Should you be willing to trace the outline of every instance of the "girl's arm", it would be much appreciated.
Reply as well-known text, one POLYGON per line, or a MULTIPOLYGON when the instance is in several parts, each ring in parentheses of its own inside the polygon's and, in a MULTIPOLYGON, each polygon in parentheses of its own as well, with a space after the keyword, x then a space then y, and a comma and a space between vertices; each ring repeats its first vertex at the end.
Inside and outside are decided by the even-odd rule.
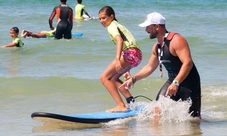
POLYGON ((12 47, 16 46, 16 43, 12 42, 12 43, 1 46, 3 47, 12 47))
POLYGON ((115 57, 116 61, 116 67, 115 65, 116 71, 120 72, 122 69, 120 62, 121 55, 122 51, 123 44, 123 40, 120 35, 118 35, 115 37, 116 43, 116 59, 115 57))

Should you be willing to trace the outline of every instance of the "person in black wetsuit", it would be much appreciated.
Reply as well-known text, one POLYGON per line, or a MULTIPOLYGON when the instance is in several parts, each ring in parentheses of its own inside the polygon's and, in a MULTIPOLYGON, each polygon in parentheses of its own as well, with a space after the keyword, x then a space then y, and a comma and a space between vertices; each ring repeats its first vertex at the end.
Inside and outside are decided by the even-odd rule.
POLYGON ((126 88, 130 88, 135 82, 152 74, 159 65, 160 73, 162 77, 162 63, 168 71, 168 76, 169 78, 160 90, 156 98, 157 101, 160 95, 168 96, 172 99, 176 101, 180 99, 185 100, 192 99, 192 104, 189 111, 192 117, 200 117, 201 105, 201 92, 200 77, 195 65, 193 62, 190 51, 189 46, 185 38, 179 34, 172 32, 168 32, 165 27, 165 19, 160 13, 154 12, 147 15, 145 22, 138 25, 141 27, 146 27, 146 32, 150 34, 150 39, 157 38, 157 42, 153 45, 152 50, 152 54, 148 64, 143 67, 139 72, 123 83, 126 88))
POLYGON ((56 14, 57 18, 57 24, 56 28, 55 39, 60 39, 64 37, 66 39, 71 39, 72 37, 71 31, 73 27, 73 11, 70 7, 66 5, 66 1, 68 0, 60 0, 60 5, 55 7, 49 19, 49 21, 50 29, 53 30, 54 28, 52 24, 53 24, 53 20, 56 14))

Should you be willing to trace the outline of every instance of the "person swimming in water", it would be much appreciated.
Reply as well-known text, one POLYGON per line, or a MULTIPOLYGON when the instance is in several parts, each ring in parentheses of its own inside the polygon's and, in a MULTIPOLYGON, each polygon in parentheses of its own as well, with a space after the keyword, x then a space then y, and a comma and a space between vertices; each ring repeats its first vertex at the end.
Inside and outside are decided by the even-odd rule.
POLYGON ((55 37, 55 35, 56 29, 48 31, 41 31, 37 33, 34 33, 30 31, 26 30, 22 30, 21 35, 21 37, 26 38, 26 37, 39 38, 48 38, 55 37))
POLYGON ((13 42, 2 46, 3 48, 6 47, 23 47, 24 45, 24 44, 20 38, 18 36, 19 32, 19 28, 17 27, 12 27, 10 30, 10 35, 13 41, 11 41, 13 42))

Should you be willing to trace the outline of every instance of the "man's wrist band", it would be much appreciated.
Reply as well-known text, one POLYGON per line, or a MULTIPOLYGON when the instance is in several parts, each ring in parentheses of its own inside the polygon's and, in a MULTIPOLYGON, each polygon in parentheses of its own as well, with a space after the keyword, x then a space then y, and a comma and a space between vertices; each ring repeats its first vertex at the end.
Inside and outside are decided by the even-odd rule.
POLYGON ((132 76, 133 85, 134 84, 136 83, 136 79, 135 76, 132 76))

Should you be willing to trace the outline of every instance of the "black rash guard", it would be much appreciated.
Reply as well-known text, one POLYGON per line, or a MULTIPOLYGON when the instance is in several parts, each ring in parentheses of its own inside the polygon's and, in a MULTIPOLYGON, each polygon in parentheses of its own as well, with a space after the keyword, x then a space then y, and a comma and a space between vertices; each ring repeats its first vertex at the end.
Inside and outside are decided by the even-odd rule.
MULTIPOLYGON (((193 117, 198 117, 200 116, 201 98, 201 94, 200 77, 195 65, 193 62, 193 66, 190 72, 183 82, 182 82, 178 88, 177 94, 175 96, 171 96, 171 99, 176 100, 176 101, 180 99, 184 100, 188 100, 189 97, 192 101, 192 104, 189 110, 189 114, 190 112, 193 117)), ((169 86, 175 78, 179 72, 182 65, 182 63, 179 59, 178 57, 172 55, 169 50, 169 46, 171 41, 173 37, 176 33, 172 33, 172 37, 165 38, 164 42, 164 46, 159 49, 163 51, 163 54, 160 59, 161 59, 162 63, 165 67, 168 72, 168 76, 169 78, 163 86, 159 92, 156 98, 157 101, 159 99, 159 95, 165 95, 166 92, 169 86)), ((157 47, 156 52, 158 55, 158 49, 157 47)))

